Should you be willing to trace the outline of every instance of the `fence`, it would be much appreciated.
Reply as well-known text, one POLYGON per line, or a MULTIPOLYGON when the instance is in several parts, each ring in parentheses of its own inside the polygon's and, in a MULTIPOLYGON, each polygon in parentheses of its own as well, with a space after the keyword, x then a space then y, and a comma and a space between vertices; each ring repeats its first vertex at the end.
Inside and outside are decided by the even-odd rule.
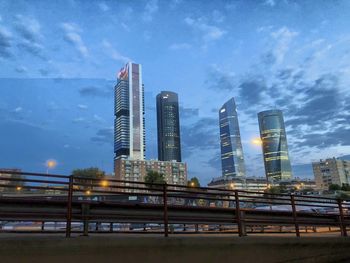
POLYGON ((314 227, 320 227, 339 228, 342 236, 347 236, 347 228, 350 223, 350 204, 344 200, 315 196, 305 196, 256 192, 210 188, 204 187, 198 188, 168 184, 147 184, 142 182, 122 181, 111 178, 93 178, 46 174, 4 171, 0 171, 0 220, 4 226, 9 222, 41 222, 41 232, 45 231, 45 222, 63 222, 66 236, 70 237, 72 233, 81 233, 88 235, 92 221, 97 225, 94 232, 114 232, 114 226, 119 226, 119 232, 139 228, 143 225, 142 233, 162 233, 167 236, 183 226, 183 233, 189 233, 194 231, 188 231, 189 226, 194 226, 195 233, 208 233, 218 229, 220 233, 236 233, 240 236, 247 235, 249 231, 254 232, 256 228, 286 228, 285 232, 293 232, 299 237, 302 232, 301 228, 314 227), (99 226, 109 225, 110 230, 106 231, 99 226), (129 229, 123 231, 122 226, 129 229), (78 230, 73 229, 78 224, 78 230))

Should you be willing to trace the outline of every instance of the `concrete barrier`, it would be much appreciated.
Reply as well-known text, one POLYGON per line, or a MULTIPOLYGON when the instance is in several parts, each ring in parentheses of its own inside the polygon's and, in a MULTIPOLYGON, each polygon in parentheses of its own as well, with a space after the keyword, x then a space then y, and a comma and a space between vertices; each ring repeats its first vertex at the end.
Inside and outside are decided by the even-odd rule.
POLYGON ((125 263, 132 262, 152 263, 159 262, 167 263, 200 262, 237 262, 242 263, 251 262, 255 263, 294 262, 313 262, 318 263, 329 262, 350 262, 350 238, 334 237, 279 237, 253 236, 240 238, 235 236, 172 236, 168 238, 152 235, 140 235, 134 236, 126 235, 98 235, 87 237, 75 237, 67 239, 62 236, 18 235, 4 235, 0 236, 0 263, 32 263, 52 263, 56 262, 65 263, 82 263, 99 262, 103 263, 114 262, 121 262, 125 263))

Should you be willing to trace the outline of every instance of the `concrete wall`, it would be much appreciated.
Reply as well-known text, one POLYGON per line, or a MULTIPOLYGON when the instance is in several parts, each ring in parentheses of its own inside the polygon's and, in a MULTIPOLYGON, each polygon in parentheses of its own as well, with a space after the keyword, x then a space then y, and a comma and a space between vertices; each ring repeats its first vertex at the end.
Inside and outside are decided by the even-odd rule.
POLYGON ((104 236, 76 237, 68 239, 57 236, 24 235, 8 236, 0 235, 0 263, 22 262, 51 263, 55 262, 68 263, 72 262, 79 263, 101 262, 105 263, 112 262, 121 262, 125 263, 132 262, 152 263, 159 262, 169 263, 198 262, 212 262, 216 263, 227 262, 235 262, 240 263, 251 262, 255 263, 266 262, 270 263, 277 262, 315 262, 319 263, 328 262, 350 262, 350 238, 332 237, 304 237, 300 238, 290 237, 247 237, 241 238, 234 236, 224 236, 220 237, 208 236, 190 236, 182 237, 178 236, 166 238, 152 235, 134 236, 122 236, 118 235, 104 236))

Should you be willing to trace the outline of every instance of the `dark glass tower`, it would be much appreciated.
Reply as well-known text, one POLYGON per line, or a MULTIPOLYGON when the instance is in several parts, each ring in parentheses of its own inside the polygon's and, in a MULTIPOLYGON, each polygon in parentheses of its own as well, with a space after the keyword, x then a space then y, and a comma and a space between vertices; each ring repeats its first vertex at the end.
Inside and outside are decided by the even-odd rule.
POLYGON ((238 120, 234 98, 231 98, 220 108, 219 113, 220 134, 221 150, 222 175, 225 177, 229 176, 240 177, 245 176, 245 169, 243 153, 238 120))
POLYGON ((181 162, 181 153, 180 134, 179 111, 178 100, 178 96, 176 93, 168 91, 163 91, 156 96, 157 106, 157 117, 158 139, 158 159, 161 161, 169 161, 176 160, 177 162, 181 162))
POLYGON ((260 135, 262 143, 263 159, 264 159, 265 171, 268 181, 274 182, 286 179, 291 179, 292 176, 291 167, 288 151, 287 140, 283 116, 282 111, 278 110, 269 110, 258 113, 259 126, 260 130, 260 135))
POLYGON ((114 145, 115 159, 126 159, 143 160, 145 153, 145 140, 144 117, 144 94, 143 90, 141 65, 129 62, 123 67, 118 74, 118 80, 115 89, 115 104, 114 145))

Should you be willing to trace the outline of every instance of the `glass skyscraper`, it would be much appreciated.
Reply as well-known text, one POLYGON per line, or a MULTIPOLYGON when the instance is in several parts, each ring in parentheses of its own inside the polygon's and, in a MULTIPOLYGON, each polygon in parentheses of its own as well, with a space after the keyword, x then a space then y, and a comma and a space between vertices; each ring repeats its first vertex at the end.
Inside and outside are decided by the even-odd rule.
POLYGON ((287 179, 291 179, 292 176, 291 167, 288 151, 287 140, 283 116, 282 111, 278 110, 269 110, 258 113, 259 126, 260 130, 260 135, 262 143, 263 159, 264 159, 265 171, 268 181, 274 182, 287 179))
POLYGON ((236 177, 240 177, 245 176, 245 167, 239 127, 238 118, 234 98, 230 98, 220 109, 219 114, 220 134, 221 150, 222 176, 226 177, 231 176, 236 177))
POLYGON ((117 83, 115 87, 115 102, 114 145, 115 159, 126 159, 143 160, 145 155, 145 139, 144 116, 144 96, 142 80, 142 70, 141 65, 129 62, 119 71, 117 83))
POLYGON ((181 153, 180 132, 179 113, 178 96, 176 93, 168 91, 163 91, 156 96, 157 108, 157 118, 158 140, 158 160, 163 161, 171 161, 176 160, 177 162, 181 162, 181 153))

